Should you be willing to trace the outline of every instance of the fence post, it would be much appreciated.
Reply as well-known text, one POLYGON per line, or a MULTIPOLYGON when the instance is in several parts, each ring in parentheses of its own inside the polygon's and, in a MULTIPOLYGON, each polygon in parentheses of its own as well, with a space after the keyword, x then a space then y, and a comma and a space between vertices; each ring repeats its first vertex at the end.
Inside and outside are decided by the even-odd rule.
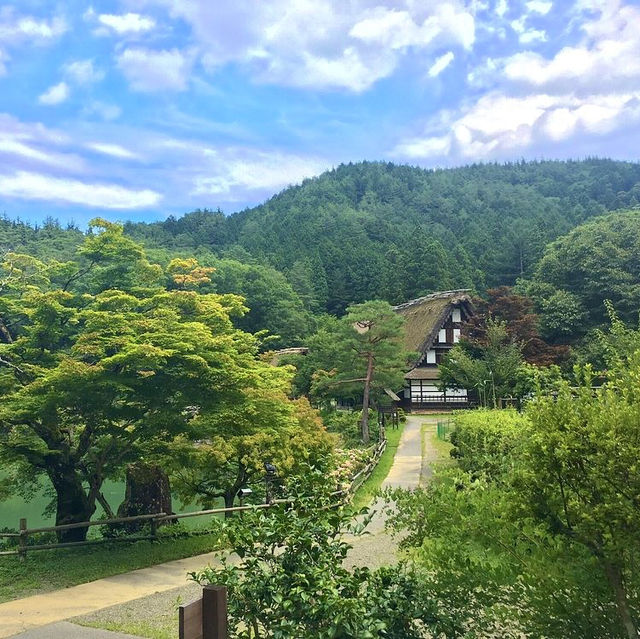
POLYGON ((152 518, 150 521, 150 534, 154 541, 155 540, 157 539, 157 533, 158 523, 156 519, 152 518))
POLYGON ((207 585, 203 587, 202 610, 202 639, 228 639, 227 591, 225 586, 207 585))
POLYGON ((19 525, 20 532, 19 533, 19 547, 18 552, 20 561, 24 561, 26 559, 27 547, 27 522, 26 518, 21 518, 19 525))

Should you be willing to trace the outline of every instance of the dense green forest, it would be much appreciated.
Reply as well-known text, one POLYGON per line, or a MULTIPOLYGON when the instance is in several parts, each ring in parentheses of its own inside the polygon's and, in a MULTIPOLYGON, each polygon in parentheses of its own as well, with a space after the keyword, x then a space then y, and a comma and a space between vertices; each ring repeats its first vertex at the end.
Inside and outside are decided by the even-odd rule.
POLYGON ((469 287, 481 291, 494 286, 514 283, 517 278, 532 273, 547 244, 590 218, 615 209, 633 208, 640 203, 640 164, 602 160, 589 160, 580 162, 543 162, 481 165, 434 171, 385 163, 364 163, 344 165, 274 196, 263 205, 226 217, 220 212, 199 211, 160 223, 127 225, 126 231, 149 246, 179 249, 205 248, 241 260, 252 259, 271 265, 286 275, 296 291, 317 307, 341 314, 348 304, 378 297, 396 303, 436 290, 469 287))
MULTIPOLYGON (((599 221, 582 231, 582 225, 611 211, 634 209, 640 204, 640 164, 593 159, 567 162, 558 161, 487 164, 435 171, 383 163, 348 164, 285 190, 260 206, 227 216, 220 211, 197 211, 156 223, 126 223, 125 233, 145 246, 152 261, 165 266, 175 257, 196 257, 202 265, 216 268, 205 291, 242 294, 250 311, 237 321, 239 328, 255 333, 266 330, 270 336, 264 345, 272 348, 299 344, 316 331, 318 316, 325 312, 341 315, 349 304, 380 298, 395 304, 439 289, 470 288, 482 295, 490 287, 515 284, 535 301, 544 336, 555 343, 572 342, 605 320, 604 298, 610 297, 628 320, 636 307, 637 269, 627 267, 637 259, 638 218, 630 211, 616 221, 599 221), (612 264, 609 274, 597 265, 612 264), (582 281, 591 282, 591 289, 582 289, 582 281), (601 256, 584 262, 586 254, 601 256)), ((63 228, 52 219, 36 228, 7 219, 0 223, 0 247, 45 259, 70 260, 83 239, 82 231, 74 227, 63 228)))

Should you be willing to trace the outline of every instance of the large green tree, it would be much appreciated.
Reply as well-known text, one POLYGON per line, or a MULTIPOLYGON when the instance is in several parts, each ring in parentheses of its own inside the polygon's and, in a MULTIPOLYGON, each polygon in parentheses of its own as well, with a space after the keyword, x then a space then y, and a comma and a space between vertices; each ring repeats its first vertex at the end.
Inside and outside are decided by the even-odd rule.
POLYGON ((623 320, 635 323, 640 305, 640 210, 618 212, 596 219, 576 228, 548 246, 530 281, 521 285, 535 300, 541 315, 543 333, 552 340, 559 341, 568 337, 580 337, 590 328, 604 324, 607 318, 606 300, 611 301, 623 320))
MULTIPOLYGON (((189 436, 199 423, 220 412, 232 418, 232 406, 245 406, 248 396, 272 387, 274 377, 282 376, 287 384, 287 372, 258 361, 255 337, 234 328, 231 318, 245 312, 240 296, 204 294, 184 289, 185 280, 200 275, 196 264, 173 265, 167 274, 147 261, 143 249, 122 235, 121 227, 98 221, 80 248, 78 262, 45 264, 14 255, 4 263, 6 290, 0 311, 7 334, 0 345, 0 456, 13 466, 15 479, 29 481, 41 474, 48 476, 55 493, 56 524, 88 521, 101 499, 104 479, 116 476, 129 461, 153 458, 180 436, 189 436), (170 291, 163 287, 167 279, 174 282, 170 291)), ((61 540, 83 539, 87 529, 79 528, 60 533, 61 540)))
POLYGON ((350 306, 343 318, 334 324, 335 334, 326 336, 323 343, 327 352, 319 354, 319 359, 326 361, 326 369, 316 371, 312 391, 317 394, 330 396, 340 388, 356 389, 362 396, 361 434, 363 442, 368 443, 370 438, 368 421, 370 404, 373 397, 387 388, 402 388, 403 375, 411 354, 403 348, 403 319, 388 303, 376 300, 350 306))

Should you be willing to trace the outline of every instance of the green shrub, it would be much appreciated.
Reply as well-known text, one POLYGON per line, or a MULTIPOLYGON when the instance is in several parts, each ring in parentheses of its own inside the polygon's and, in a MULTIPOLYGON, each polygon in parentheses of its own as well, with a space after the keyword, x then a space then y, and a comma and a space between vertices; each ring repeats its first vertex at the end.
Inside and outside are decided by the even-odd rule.
POLYGON ((484 475, 494 479, 511 467, 512 451, 518 443, 520 434, 528 422, 528 418, 512 410, 492 410, 484 409, 457 414, 455 418, 455 427, 450 436, 450 441, 453 446, 451 456, 457 459, 460 466, 463 470, 474 475, 484 475))
MULTIPOLYGON (((323 421, 328 432, 336 434, 340 437, 343 448, 357 448, 365 446, 361 440, 360 423, 361 411, 337 411, 326 411, 322 413, 323 421)), ((379 436, 379 428, 376 414, 373 410, 369 410, 369 425, 371 441, 374 442, 378 440, 379 436)))

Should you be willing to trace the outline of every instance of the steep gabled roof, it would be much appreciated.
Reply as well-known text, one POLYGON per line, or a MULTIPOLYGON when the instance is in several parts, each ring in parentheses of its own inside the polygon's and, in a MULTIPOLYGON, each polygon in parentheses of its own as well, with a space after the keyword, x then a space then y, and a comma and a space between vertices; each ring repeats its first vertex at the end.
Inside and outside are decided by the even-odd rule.
POLYGON ((409 350, 421 354, 413 366, 420 364, 426 353, 431 347, 440 329, 446 321, 454 305, 461 304, 466 306, 466 311, 470 314, 473 309, 469 293, 470 289, 455 290, 438 292, 395 306, 394 310, 405 317, 405 347, 409 350))

